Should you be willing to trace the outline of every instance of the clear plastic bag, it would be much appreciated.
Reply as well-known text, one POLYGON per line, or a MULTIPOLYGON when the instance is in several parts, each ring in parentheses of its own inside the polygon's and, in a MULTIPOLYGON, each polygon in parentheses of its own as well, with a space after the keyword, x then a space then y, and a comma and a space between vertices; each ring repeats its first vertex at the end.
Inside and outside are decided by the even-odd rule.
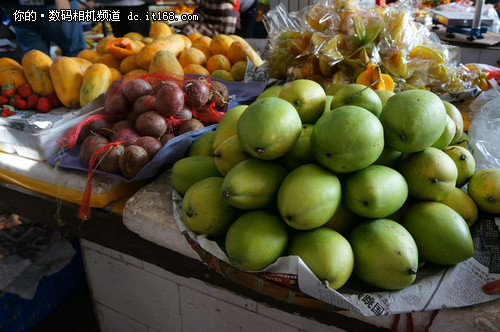
POLYGON ((488 168, 500 168, 500 92, 495 89, 490 89, 481 93, 471 105, 471 112, 472 118, 468 132, 471 144, 474 150, 474 157, 477 169, 488 168))
POLYGON ((416 11, 409 0, 402 0, 388 7, 364 8, 358 0, 318 0, 313 4, 295 12, 287 13, 283 5, 279 5, 265 14, 264 21, 269 37, 269 51, 266 55, 271 77, 281 80, 291 80, 305 78, 315 80, 326 88, 333 82, 355 83, 358 75, 366 69, 369 63, 377 64, 385 74, 389 74, 395 83, 395 92, 417 88, 425 88, 437 94, 462 91, 474 87, 474 78, 463 66, 459 66, 460 56, 460 48, 442 43, 436 34, 414 19, 416 11))

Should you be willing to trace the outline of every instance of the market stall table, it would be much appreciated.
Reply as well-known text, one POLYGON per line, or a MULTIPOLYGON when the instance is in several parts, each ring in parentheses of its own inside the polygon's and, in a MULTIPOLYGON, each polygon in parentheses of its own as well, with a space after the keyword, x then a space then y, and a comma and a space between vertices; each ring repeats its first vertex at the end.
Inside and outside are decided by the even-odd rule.
MULTIPOLYGON (((195 252, 191 249, 173 221, 172 214, 170 173, 166 172, 152 182, 141 189, 127 202, 122 215, 94 208, 91 220, 81 221, 76 218, 77 204, 63 202, 59 212, 65 226, 58 226, 54 216, 58 208, 54 198, 4 182, 0 183, 1 210, 19 214, 26 218, 38 220, 43 223, 77 236, 81 239, 87 274, 101 326, 118 328, 118 322, 131 321, 139 327, 151 326, 159 329, 166 324, 175 329, 205 326, 226 327, 258 321, 262 329, 287 328, 291 329, 352 330, 390 330, 396 315, 367 317, 344 310, 335 310, 331 308, 318 308, 318 301, 312 300, 309 306, 293 304, 229 280, 200 261, 195 252)), ((440 310, 433 322, 431 330, 487 331, 500 324, 500 300, 464 308, 440 310)), ((430 321, 433 311, 411 313, 415 330, 422 330, 430 321)), ((406 326, 406 316, 401 314, 400 331, 406 326)), ((253 325, 240 326, 244 329, 253 325)))
MULTIPOLYGON (((172 186, 170 180, 170 174, 165 173, 152 183, 144 187, 131 198, 127 203, 124 210, 123 219, 125 226, 129 229, 137 233, 142 237, 178 252, 184 252, 188 250, 187 254, 191 256, 182 236, 180 235, 179 230, 172 217, 172 207, 171 196, 172 186), (153 212, 149 209, 144 208, 155 195, 163 198, 158 203, 153 212)), ((495 314, 491 315, 481 311, 483 310, 496 312, 500 304, 498 300, 492 302, 460 309, 449 309, 440 311, 432 325, 435 329, 439 330, 443 328, 462 331, 485 328, 487 330, 490 323, 494 326, 500 323, 500 315, 495 314), (463 320, 463 317, 472 317, 472 315, 480 315, 482 319, 463 320)), ((365 322, 390 329, 397 315, 391 315, 379 317, 367 317, 344 310, 338 309, 335 312, 347 317, 352 317, 365 322)), ((417 330, 422 330, 430 322, 432 311, 412 313, 414 325, 417 330)), ((332 311, 333 307, 327 308, 325 305, 322 309, 316 302, 312 301, 301 305, 317 308, 317 312, 332 311)), ((328 324, 332 323, 319 319, 321 323, 328 324)), ((341 325, 337 325, 333 319, 333 325, 343 328, 341 325)), ((282 303, 289 299, 285 298, 282 303)))
MULTIPOLYGON (((357 330, 369 331, 388 330, 368 323, 333 312, 288 304, 244 287, 230 282, 215 271, 211 269, 198 260, 154 243, 141 237, 124 226, 121 215, 94 208, 91 220, 82 221, 76 218, 78 205, 65 202, 58 208, 54 198, 28 190, 0 180, 0 210, 8 211, 53 227, 80 238, 89 282, 94 299, 113 302, 109 295, 116 291, 123 296, 131 291, 130 286, 119 281, 143 276, 146 271, 154 271, 154 275, 164 275, 195 284, 202 288, 209 287, 213 293, 226 293, 225 297, 237 298, 241 301, 251 302, 254 308, 260 303, 262 310, 274 311, 271 307, 278 308, 281 312, 278 316, 284 315, 288 318, 307 325, 318 326, 316 320, 347 330, 353 328, 357 330), (110 274, 95 274, 94 267, 101 264, 117 267, 108 271, 110 274), (143 267, 131 274, 123 274, 122 267, 116 265, 123 265, 134 270, 134 265, 143 267), (59 226, 54 217, 57 209, 65 225, 59 226), (102 289, 103 278, 111 278, 102 289), (301 318, 295 317, 295 313, 301 315, 301 318), (113 290, 112 284, 119 287, 113 290)), ((149 315, 149 321, 144 321, 145 325, 154 326, 158 322, 162 322, 165 315, 164 308, 154 308, 158 301, 166 301, 173 296, 164 289, 154 287, 154 297, 142 302, 141 296, 148 295, 147 292, 134 293, 138 297, 131 298, 129 302, 119 302, 122 311, 127 307, 131 308, 138 314, 144 310, 152 309, 158 316, 149 315), (146 309, 135 311, 139 306, 146 309)), ((109 317, 103 317, 101 303, 96 302, 99 319, 109 319, 109 317)), ((196 321, 186 316, 184 324, 196 321)), ((119 316, 118 320, 127 318, 119 316)), ((107 320, 100 324, 109 323, 107 320)), ((146 285, 142 285, 142 292, 146 285)), ((106 307, 110 304, 105 302, 106 307)))
POLYGON ((460 59, 461 63, 482 63, 492 65, 497 65, 497 63, 500 59, 500 33, 496 32, 491 32, 489 31, 484 34, 484 39, 467 40, 467 35, 457 33, 452 37, 447 35, 445 26, 437 25, 428 26, 444 43, 460 47, 461 57, 460 59))

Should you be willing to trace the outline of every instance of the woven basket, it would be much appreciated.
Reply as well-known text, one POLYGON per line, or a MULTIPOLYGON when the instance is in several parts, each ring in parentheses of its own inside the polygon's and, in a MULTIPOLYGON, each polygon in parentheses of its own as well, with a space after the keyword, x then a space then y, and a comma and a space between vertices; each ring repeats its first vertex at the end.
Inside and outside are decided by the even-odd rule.
POLYGON ((252 273, 239 270, 222 260, 216 257, 204 249, 193 239, 185 231, 184 235, 187 241, 191 246, 194 251, 196 251, 203 263, 214 270, 225 278, 248 289, 255 291, 263 295, 269 296, 287 303, 302 306, 309 308, 331 311, 345 310, 314 298, 292 287, 270 279, 265 275, 261 273, 252 273))

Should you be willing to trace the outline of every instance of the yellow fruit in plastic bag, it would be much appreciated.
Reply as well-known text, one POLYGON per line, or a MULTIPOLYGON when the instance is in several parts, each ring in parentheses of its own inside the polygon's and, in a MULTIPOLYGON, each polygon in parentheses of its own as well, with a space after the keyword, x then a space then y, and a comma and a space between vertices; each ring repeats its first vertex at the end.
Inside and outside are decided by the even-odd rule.
POLYGON ((408 61, 405 56, 402 50, 396 50, 385 62, 384 60, 384 65, 391 75, 402 78, 407 78, 412 75, 413 72, 414 71, 408 68, 408 61))
POLYGON ((320 5, 316 5, 312 7, 307 16, 307 21, 311 28, 318 31, 323 31, 329 28, 333 28, 340 23, 340 18, 337 13, 330 8, 320 5))
POLYGON ((445 58, 443 53, 439 50, 424 46, 420 45, 412 49, 409 54, 409 58, 414 61, 418 61, 419 64, 425 66, 432 68, 436 66, 445 62, 445 58))
POLYGON ((386 74, 382 74, 379 66, 372 63, 367 65, 367 69, 360 74, 356 79, 356 83, 364 85, 369 87, 374 90, 383 90, 394 91, 394 84, 392 78, 386 74))
POLYGON ((354 36, 354 42, 359 46, 366 45, 374 41, 377 37, 383 26, 383 22, 381 16, 377 13, 373 11, 367 11, 363 12, 359 12, 357 15, 352 15, 351 18, 354 24, 355 33, 354 36))

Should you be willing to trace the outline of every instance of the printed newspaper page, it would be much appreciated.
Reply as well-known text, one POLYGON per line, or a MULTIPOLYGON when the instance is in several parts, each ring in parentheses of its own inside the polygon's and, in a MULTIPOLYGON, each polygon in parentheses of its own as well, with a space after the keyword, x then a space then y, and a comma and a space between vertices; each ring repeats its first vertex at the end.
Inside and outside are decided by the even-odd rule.
MULTIPOLYGON (((263 276, 289 285, 297 285, 302 292, 312 297, 338 307, 360 313, 366 316, 377 316, 466 306, 489 301, 500 298, 500 293, 487 294, 483 292, 481 288, 484 284, 500 278, 500 218, 494 218, 490 216, 482 216, 471 228, 475 252, 474 257, 453 266, 437 266, 429 264, 424 264, 419 269, 415 283, 401 290, 393 291, 381 291, 365 284, 353 276, 346 285, 337 291, 329 288, 310 271, 300 258, 296 256, 288 256, 279 258, 275 263, 260 271, 247 271, 251 273, 259 273, 263 276), (287 283, 286 278, 293 279, 287 283)), ((202 235, 197 235, 188 229, 182 220, 182 198, 174 188, 172 196, 174 219, 182 233, 187 232, 191 238, 199 243, 201 247, 216 257, 230 264, 230 260, 218 244, 202 235)))

